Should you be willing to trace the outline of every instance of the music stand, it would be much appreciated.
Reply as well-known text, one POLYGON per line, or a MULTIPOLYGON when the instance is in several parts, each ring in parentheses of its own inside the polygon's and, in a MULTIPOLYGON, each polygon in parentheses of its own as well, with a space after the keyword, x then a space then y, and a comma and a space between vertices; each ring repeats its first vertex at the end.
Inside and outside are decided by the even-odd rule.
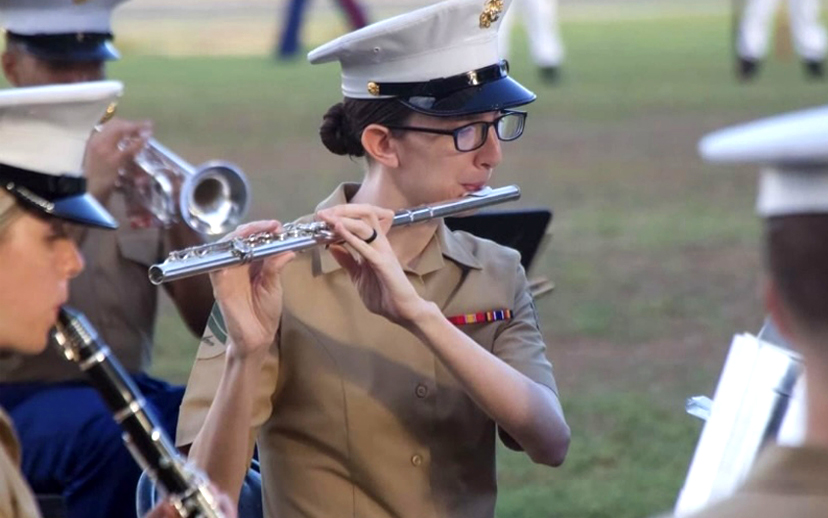
MULTIPOLYGON (((506 211, 486 211, 463 217, 451 217, 445 218, 446 225, 452 230, 466 231, 478 237, 491 240, 501 245, 516 249, 521 255, 521 263, 526 271, 530 271, 533 261, 545 246, 549 235, 547 229, 553 217, 552 211, 545 208, 539 209, 522 209, 506 211)), ((545 277, 530 279, 530 288, 534 296, 538 296, 554 289, 554 284, 545 277)))

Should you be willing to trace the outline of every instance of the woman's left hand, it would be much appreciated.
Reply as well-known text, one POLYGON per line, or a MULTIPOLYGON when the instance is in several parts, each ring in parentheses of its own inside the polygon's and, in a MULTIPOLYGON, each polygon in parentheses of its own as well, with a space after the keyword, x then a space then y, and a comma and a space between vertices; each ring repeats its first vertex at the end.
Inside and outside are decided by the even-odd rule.
POLYGON ((364 204, 346 204, 317 212, 317 218, 327 223, 337 235, 345 241, 358 254, 356 258, 342 245, 331 245, 329 249, 336 260, 347 271, 358 291, 367 309, 373 313, 378 314, 400 325, 405 325, 414 320, 423 309, 426 303, 417 293, 407 278, 386 236, 393 222, 394 211, 364 204))

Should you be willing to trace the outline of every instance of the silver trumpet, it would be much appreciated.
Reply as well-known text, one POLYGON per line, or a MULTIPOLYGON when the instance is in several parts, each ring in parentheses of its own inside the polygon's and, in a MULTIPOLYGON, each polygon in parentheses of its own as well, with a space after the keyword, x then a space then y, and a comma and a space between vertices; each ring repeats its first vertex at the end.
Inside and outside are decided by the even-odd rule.
POLYGON ((148 143, 135 158, 135 162, 142 174, 134 175, 122 186, 128 201, 134 221, 143 221, 143 226, 168 226, 180 220, 197 232, 207 235, 220 235, 237 226, 247 212, 250 197, 247 180, 239 168, 232 164, 222 161, 210 161, 196 168, 184 160, 154 139, 150 139, 148 143))
MULTIPOLYGON (((149 279, 155 285, 250 262, 283 252, 307 250, 314 247, 337 243, 339 239, 324 222, 294 223, 285 225, 282 232, 276 233, 262 232, 245 237, 232 239, 172 252, 163 263, 150 266, 149 279)), ((461 213, 518 199, 521 193, 519 187, 514 185, 494 189, 488 188, 470 193, 459 199, 398 211, 394 217, 392 226, 404 226, 461 213)))

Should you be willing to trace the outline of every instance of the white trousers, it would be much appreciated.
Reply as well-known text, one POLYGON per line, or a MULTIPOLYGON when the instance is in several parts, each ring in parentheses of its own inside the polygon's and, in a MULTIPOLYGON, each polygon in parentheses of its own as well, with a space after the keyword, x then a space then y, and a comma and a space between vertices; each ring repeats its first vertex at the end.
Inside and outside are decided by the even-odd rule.
MULTIPOLYGON (((805 60, 821 61, 825 58, 828 42, 825 29, 820 20, 820 0, 787 0, 792 41, 798 55, 805 60)), ((740 57, 756 61, 763 59, 767 52, 772 21, 778 7, 779 0, 744 0, 744 9, 741 17, 737 42, 737 51, 740 57)))
POLYGON ((542 67, 557 67, 562 63, 564 56, 564 51, 559 32, 557 14, 557 0, 514 0, 501 23, 499 31, 499 43, 502 58, 508 58, 510 50, 510 41, 512 29, 515 23, 516 11, 520 11, 529 42, 531 56, 536 65, 542 67))

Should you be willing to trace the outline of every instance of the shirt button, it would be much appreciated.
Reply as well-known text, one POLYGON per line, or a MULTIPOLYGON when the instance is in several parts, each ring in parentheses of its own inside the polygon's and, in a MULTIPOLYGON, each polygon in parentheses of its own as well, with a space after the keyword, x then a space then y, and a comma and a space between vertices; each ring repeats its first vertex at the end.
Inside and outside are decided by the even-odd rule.
POLYGON ((422 456, 418 454, 412 455, 411 462, 413 466, 418 467, 422 464, 423 460, 422 456))
POLYGON ((425 398, 428 394, 428 389, 425 385, 419 384, 418 384, 415 389, 415 393, 418 398, 425 398))

